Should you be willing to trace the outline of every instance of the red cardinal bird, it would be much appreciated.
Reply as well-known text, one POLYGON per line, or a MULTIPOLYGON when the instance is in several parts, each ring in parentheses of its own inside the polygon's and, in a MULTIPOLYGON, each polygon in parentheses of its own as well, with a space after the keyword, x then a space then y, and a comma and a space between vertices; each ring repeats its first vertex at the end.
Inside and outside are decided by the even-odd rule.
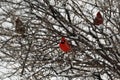
POLYGON ((69 52, 71 50, 71 46, 70 46, 64 36, 63 38, 62 36, 61 41, 59 44, 60 49, 65 52, 69 52))
POLYGON ((94 20, 94 25, 98 25, 103 24, 103 18, 100 12, 98 12, 94 20))

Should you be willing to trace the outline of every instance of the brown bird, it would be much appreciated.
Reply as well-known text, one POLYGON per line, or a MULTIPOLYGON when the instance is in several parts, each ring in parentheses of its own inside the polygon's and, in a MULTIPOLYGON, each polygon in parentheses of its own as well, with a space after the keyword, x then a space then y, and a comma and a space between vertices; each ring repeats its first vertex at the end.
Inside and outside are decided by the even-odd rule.
POLYGON ((22 37, 24 37, 25 29, 24 25, 23 27, 23 23, 19 18, 18 16, 17 19, 15 21, 15 32, 22 35, 22 37))

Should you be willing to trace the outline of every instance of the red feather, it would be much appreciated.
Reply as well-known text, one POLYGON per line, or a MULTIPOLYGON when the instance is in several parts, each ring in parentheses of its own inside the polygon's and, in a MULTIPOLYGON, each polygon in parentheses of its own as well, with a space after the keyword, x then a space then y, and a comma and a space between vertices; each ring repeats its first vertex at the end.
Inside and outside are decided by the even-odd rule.
POLYGON ((63 38, 62 36, 61 41, 59 44, 60 49, 65 52, 69 52, 71 50, 71 46, 69 45, 67 40, 66 40, 64 36, 63 38))
POLYGON ((96 15, 95 19, 94 20, 94 25, 98 25, 103 24, 103 18, 100 12, 99 11, 96 15))

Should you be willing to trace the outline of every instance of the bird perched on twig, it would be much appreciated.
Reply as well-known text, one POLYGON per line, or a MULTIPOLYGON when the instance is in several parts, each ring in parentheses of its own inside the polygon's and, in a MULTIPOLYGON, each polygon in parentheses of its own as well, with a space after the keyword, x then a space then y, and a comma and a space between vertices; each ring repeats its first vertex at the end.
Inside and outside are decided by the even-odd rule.
POLYGON ((97 12, 96 16, 93 23, 94 25, 98 25, 103 24, 103 18, 100 12, 97 12))
POLYGON ((15 21, 15 32, 19 34, 21 34, 22 37, 26 36, 24 35, 25 31, 25 27, 23 26, 23 22, 21 21, 19 17, 17 17, 17 19, 15 21))
POLYGON ((66 53, 70 51, 71 49, 71 47, 67 40, 66 40, 64 36, 63 38, 62 36, 61 41, 59 44, 60 49, 66 53))

